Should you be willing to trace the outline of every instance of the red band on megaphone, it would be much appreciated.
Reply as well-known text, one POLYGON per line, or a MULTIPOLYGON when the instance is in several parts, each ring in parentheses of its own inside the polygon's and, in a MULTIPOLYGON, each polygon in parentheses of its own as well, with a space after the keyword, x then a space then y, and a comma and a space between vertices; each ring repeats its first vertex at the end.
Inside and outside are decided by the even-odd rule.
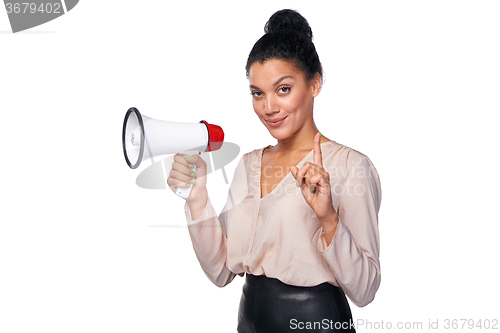
POLYGON ((207 126, 209 139, 208 147, 206 151, 214 151, 220 149, 223 143, 224 139, 224 133, 221 127, 219 126, 207 123, 205 120, 200 121, 202 122, 207 126))

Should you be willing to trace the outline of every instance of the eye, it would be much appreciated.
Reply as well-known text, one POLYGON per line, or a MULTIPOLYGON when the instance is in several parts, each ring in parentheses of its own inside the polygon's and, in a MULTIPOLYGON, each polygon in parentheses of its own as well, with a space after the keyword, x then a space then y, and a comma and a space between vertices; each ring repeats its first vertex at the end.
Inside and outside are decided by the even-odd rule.
POLYGON ((291 88, 288 86, 283 86, 278 89, 278 93, 283 94, 285 94, 289 93, 289 92, 291 88))
POLYGON ((262 95, 263 94, 259 91, 252 91, 250 92, 251 96, 253 96, 255 98, 261 97, 262 95))

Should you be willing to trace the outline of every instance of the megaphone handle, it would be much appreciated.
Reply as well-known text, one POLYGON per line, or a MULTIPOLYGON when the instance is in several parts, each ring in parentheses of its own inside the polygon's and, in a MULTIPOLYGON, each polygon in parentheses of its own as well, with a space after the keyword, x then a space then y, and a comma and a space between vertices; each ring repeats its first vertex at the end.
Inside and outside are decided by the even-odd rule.
MULTIPOLYGON (((190 185, 192 186, 185 188, 177 187, 177 189, 175 193, 179 196, 185 199, 186 199, 189 197, 193 184, 190 185)), ((191 169, 194 173, 196 170, 196 166, 197 165, 193 164, 195 166, 191 169)))

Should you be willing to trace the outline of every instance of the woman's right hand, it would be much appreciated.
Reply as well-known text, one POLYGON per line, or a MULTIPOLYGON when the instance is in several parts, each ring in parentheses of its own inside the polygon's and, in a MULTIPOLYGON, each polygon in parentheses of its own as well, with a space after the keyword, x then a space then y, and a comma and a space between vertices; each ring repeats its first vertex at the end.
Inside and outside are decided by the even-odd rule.
POLYGON ((206 201, 207 194, 206 186, 207 164, 199 155, 184 155, 176 154, 173 161, 172 168, 167 179, 167 183, 171 190, 175 193, 178 187, 187 188, 189 184, 192 189, 190 194, 186 200, 190 204, 195 202, 206 201), (196 170, 194 173, 189 166, 190 163, 196 165, 196 170))

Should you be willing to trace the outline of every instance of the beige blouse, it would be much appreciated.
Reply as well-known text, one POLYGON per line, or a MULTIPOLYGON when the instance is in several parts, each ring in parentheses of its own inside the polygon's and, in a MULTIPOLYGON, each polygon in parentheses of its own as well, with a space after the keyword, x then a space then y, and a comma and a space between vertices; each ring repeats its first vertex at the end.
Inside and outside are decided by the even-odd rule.
MULTIPOLYGON (((324 169, 329 172, 333 204, 340 220, 332 242, 327 245, 319 219, 304 199, 290 171, 271 192, 261 199, 261 160, 264 147, 243 155, 238 164, 229 190, 227 203, 218 217, 209 199, 200 219, 192 220, 189 205, 185 204, 185 213, 194 250, 204 272, 215 285, 222 287, 231 282, 236 275, 246 273, 276 278, 287 284, 299 286, 313 286, 326 282, 341 287, 354 304, 361 307, 371 303, 380 284, 378 213, 381 201, 381 189, 378 173, 368 157, 350 148, 332 141, 321 143, 324 169)), ((300 168, 306 162, 314 163, 312 149, 296 167, 300 168)))

